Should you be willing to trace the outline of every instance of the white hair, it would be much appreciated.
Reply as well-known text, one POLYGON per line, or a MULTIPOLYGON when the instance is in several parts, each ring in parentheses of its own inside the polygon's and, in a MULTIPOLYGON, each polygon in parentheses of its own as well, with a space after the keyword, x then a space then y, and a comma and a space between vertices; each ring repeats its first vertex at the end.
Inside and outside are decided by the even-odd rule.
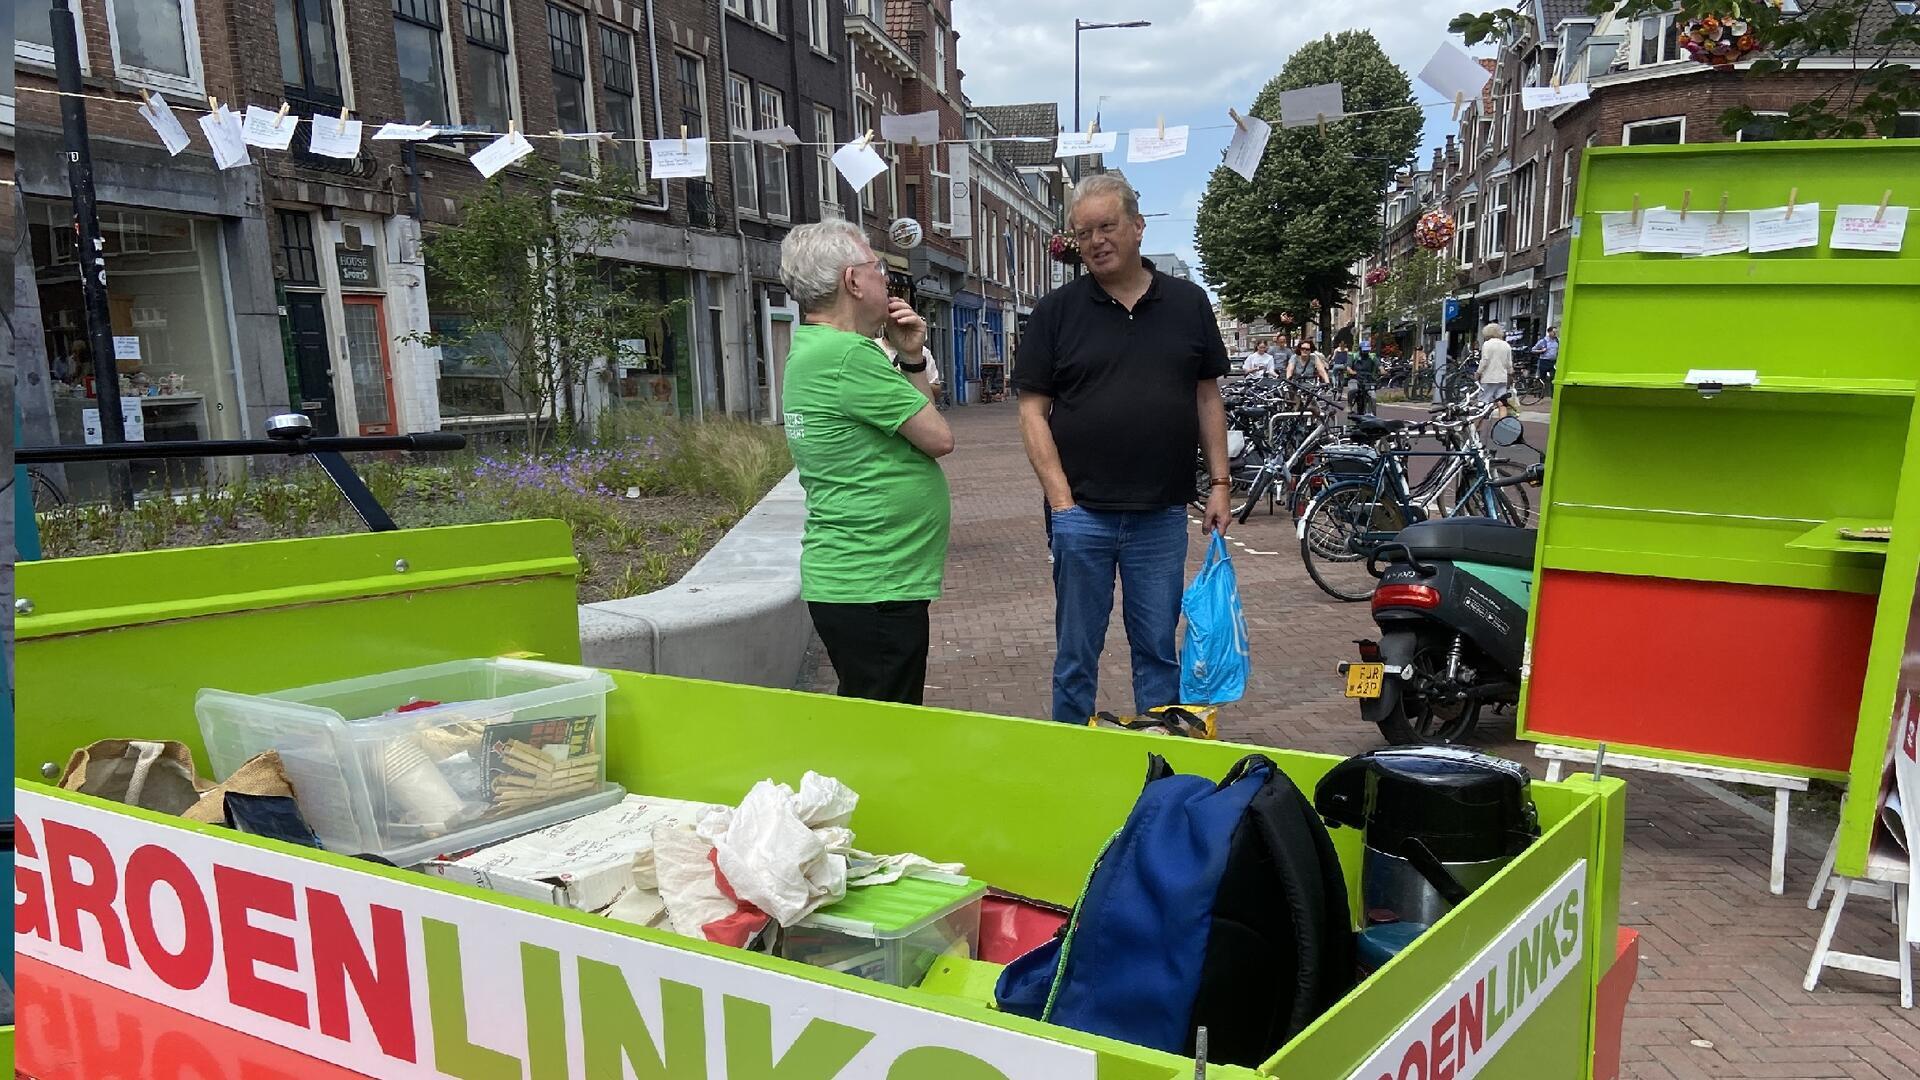
POLYGON ((1503 337, 1504 333, 1502 326, 1496 322, 1490 322, 1483 328, 1482 335, 1482 340, 1491 340, 1503 337))
POLYGON ((862 228, 843 219, 829 219, 792 228, 781 244, 780 276, 784 285, 804 313, 817 312, 831 307, 841 288, 842 274, 850 266, 858 265, 866 259, 870 249, 862 228))
POLYGON ((1108 174, 1099 174, 1085 178, 1074 185, 1067 210, 1067 218, 1071 223, 1074 208, 1085 199, 1103 196, 1117 196, 1121 201, 1124 213, 1129 217, 1138 218, 1140 214, 1138 195, 1125 181, 1116 176, 1108 174))

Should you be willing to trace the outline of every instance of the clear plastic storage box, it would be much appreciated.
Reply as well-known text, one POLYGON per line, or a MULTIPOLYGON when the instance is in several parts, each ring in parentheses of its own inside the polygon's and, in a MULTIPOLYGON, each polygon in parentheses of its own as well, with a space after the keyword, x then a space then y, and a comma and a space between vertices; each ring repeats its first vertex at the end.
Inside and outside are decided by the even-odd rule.
POLYGON ((263 694, 241 694, 205 688, 196 698, 196 713, 211 767, 220 780, 263 751, 277 750, 302 813, 327 849, 350 854, 373 854, 407 867, 444 853, 474 848, 614 804, 625 793, 605 780, 605 713, 612 679, 595 669, 527 660, 498 658, 466 660, 263 694))
POLYGON ((978 943, 982 901, 988 888, 984 883, 962 877, 935 874, 905 877, 889 884, 850 888, 844 900, 822 909, 786 930, 780 953, 785 958, 902 987, 917 986, 938 958, 948 954, 973 959, 978 943))

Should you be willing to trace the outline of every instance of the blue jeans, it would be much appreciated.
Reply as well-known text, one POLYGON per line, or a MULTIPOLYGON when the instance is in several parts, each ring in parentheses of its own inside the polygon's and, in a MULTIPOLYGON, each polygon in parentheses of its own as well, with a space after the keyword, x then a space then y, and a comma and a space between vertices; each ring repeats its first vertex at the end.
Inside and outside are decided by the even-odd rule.
POLYGON ((1176 642, 1188 538, 1187 508, 1180 505, 1152 511, 1096 511, 1077 506, 1050 514, 1056 608, 1056 651, 1052 715, 1055 720, 1083 725, 1095 710, 1100 659, 1113 604, 1116 570, 1123 593, 1123 616, 1131 653, 1135 713, 1178 702, 1180 679, 1176 642))

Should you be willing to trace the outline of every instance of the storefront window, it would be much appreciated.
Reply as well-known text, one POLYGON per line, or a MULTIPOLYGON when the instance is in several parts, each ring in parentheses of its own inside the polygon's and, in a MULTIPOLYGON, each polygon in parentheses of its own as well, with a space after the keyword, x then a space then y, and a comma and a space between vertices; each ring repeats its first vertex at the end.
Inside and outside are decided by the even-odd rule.
MULTIPOLYGON (((687 373, 688 342, 691 338, 687 304, 682 304, 674 312, 651 321, 640 339, 622 344, 612 370, 613 396, 621 405, 650 407, 673 413, 679 404, 677 389, 687 373)), ((603 272, 616 276, 624 290, 631 295, 664 307, 687 298, 687 281, 685 273, 605 260, 602 265, 603 272)))
MULTIPOLYGON (((108 307, 122 397, 140 399, 145 441, 241 437, 241 423, 232 381, 233 357, 228 332, 229 303, 222 283, 218 226, 215 220, 105 206, 99 210, 108 276, 108 307)), ((66 201, 30 200, 28 206, 29 228, 60 442, 84 443, 87 410, 94 409, 95 368, 89 351, 71 209, 66 201)), ((185 460, 167 465, 150 461, 133 469, 137 488, 190 487, 205 481, 203 462, 185 460)), ((105 493, 91 484, 88 467, 69 467, 69 480, 82 496, 105 493)))

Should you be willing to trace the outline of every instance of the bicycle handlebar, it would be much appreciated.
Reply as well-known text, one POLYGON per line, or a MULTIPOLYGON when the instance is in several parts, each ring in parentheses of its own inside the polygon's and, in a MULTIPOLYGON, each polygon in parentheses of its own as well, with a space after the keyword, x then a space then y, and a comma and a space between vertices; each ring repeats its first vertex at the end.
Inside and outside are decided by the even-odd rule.
POLYGON ((407 450, 425 452, 454 451, 466 448, 466 435, 446 432, 429 432, 403 435, 359 437, 315 437, 295 439, 195 440, 116 443, 118 444, 23 447, 16 450, 16 462, 23 465, 58 464, 143 459, 250 456, 256 455, 407 450))
POLYGON ((1527 467, 1522 473, 1516 476, 1502 477, 1487 481, 1487 486, 1491 488, 1502 488, 1538 482, 1544 475, 1544 463, 1536 463, 1527 467))

